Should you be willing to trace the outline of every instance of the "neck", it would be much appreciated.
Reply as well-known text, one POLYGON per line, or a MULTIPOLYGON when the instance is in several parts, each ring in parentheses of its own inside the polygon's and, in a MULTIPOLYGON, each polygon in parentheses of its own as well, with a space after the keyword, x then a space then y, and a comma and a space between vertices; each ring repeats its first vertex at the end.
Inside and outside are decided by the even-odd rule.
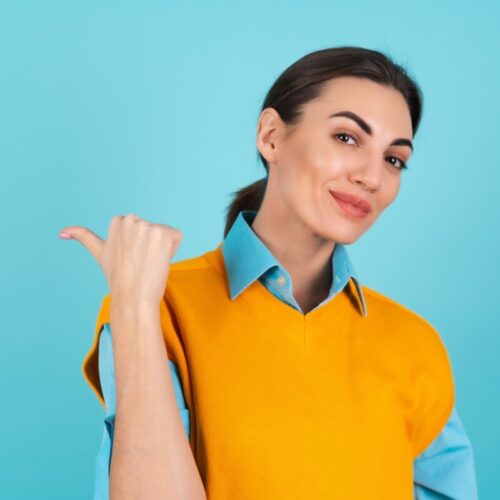
POLYGON ((327 296, 331 286, 333 270, 331 264, 331 257, 335 246, 335 242, 321 238, 288 210, 271 207, 265 198, 251 226, 253 230, 265 244, 291 277, 294 297, 305 313, 313 308, 327 296))

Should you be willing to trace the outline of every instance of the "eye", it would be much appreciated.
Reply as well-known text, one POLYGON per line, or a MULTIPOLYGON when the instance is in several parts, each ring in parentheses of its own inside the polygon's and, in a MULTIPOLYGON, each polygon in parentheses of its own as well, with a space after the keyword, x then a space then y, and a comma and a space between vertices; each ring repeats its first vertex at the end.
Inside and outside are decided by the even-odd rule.
POLYGON ((341 133, 334 134, 334 137, 339 138, 340 142, 345 143, 343 144, 347 144, 349 143, 344 140, 339 137, 346 138, 350 138, 354 140, 354 142, 356 142, 355 138, 350 134, 343 132, 339 132, 341 133))
MULTIPOLYGON (((345 132, 340 132, 332 136, 338 138, 343 144, 349 145, 349 139, 352 139, 355 143, 357 142, 353 135, 349 134, 345 132)), ((407 169, 408 168, 405 162, 399 158, 394 156, 388 156, 387 159, 392 160, 396 160, 396 164, 391 161, 390 162, 391 165, 394 166, 399 170, 407 169)))
POLYGON ((389 156, 386 158, 396 160, 396 164, 392 163, 390 164, 394 166, 395 166, 400 170, 406 169, 408 168, 405 163, 404 161, 397 157, 391 156, 389 156), (397 162, 399 162, 399 166, 396 165, 398 165, 397 162))

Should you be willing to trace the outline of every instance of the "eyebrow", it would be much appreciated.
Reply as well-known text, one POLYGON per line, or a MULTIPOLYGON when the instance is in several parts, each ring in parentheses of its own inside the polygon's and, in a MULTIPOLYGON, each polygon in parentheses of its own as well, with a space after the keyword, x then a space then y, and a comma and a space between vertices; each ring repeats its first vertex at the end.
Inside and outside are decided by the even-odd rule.
MULTIPOLYGON (((357 123, 362 130, 370 136, 372 136, 372 129, 365 120, 355 113, 351 111, 341 111, 333 114, 328 117, 329 118, 340 116, 346 117, 351 119, 357 123)), ((406 138, 397 138, 391 142, 390 146, 408 146, 413 152, 413 144, 411 140, 406 138)))

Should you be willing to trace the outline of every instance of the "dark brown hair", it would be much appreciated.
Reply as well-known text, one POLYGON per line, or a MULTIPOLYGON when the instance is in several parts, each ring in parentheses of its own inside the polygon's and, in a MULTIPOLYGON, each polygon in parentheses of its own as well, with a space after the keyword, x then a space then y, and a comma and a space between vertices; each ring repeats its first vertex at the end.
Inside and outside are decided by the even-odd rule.
MULTIPOLYGON (((388 56, 378 51, 356 46, 342 46, 319 50, 305 55, 290 66, 278 77, 266 95, 260 113, 267 107, 273 107, 286 125, 296 125, 300 120, 303 106, 308 102, 319 97, 327 83, 334 78, 344 76, 352 76, 366 78, 378 83, 390 86, 401 92, 407 103, 411 117, 414 137, 420 124, 423 104, 423 96, 420 88, 403 67, 397 64, 388 56)), ((258 150, 258 157, 262 162, 266 171, 266 176, 233 193, 233 199, 227 209, 226 222, 224 232, 225 238, 241 210, 258 210, 263 200, 267 183, 268 163, 258 150)))

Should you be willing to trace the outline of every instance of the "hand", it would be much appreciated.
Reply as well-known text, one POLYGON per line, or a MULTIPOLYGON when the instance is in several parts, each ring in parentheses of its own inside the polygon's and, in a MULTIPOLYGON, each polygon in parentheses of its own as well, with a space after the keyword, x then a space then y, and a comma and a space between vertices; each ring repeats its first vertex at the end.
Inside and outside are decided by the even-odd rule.
POLYGON ((182 240, 182 233, 178 230, 167 225, 150 223, 133 214, 123 216, 114 216, 111 221, 108 232, 108 240, 103 240, 88 228, 79 226, 69 226, 61 230, 61 238, 69 239, 64 233, 83 244, 95 258, 101 267, 107 279, 111 296, 121 302, 129 304, 147 304, 157 306, 163 297, 167 281, 171 260, 175 254, 182 240))

